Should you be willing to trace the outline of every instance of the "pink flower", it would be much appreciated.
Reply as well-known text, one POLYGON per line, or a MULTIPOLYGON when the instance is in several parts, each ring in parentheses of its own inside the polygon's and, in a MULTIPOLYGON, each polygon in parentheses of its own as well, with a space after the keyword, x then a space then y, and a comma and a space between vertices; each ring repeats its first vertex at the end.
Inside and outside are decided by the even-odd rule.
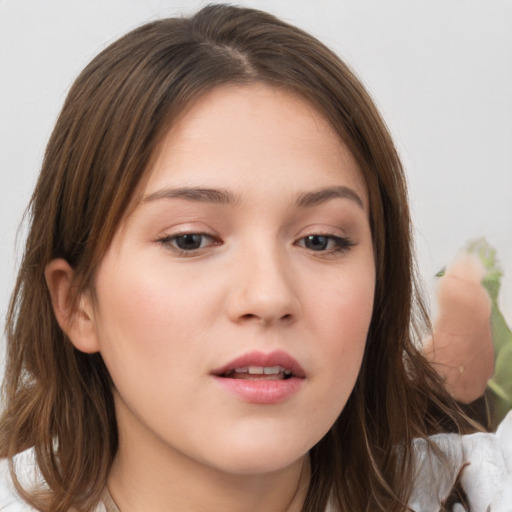
POLYGON ((470 403, 482 395, 494 370, 494 353, 490 320, 491 310, 491 300, 481 282, 487 271, 477 257, 471 254, 464 254, 459 257, 447 268, 444 276, 440 278, 437 292, 438 314, 434 322, 433 333, 424 343, 424 354, 444 381, 447 389, 455 399, 463 403, 470 403))

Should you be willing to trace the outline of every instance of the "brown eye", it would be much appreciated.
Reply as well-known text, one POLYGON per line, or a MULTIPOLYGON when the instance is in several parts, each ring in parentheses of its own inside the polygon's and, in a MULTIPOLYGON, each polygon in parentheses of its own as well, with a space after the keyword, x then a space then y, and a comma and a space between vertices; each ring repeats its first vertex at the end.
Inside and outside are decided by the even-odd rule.
POLYGON ((177 235, 168 236, 158 241, 163 245, 179 252, 193 252, 216 244, 215 239, 210 235, 199 233, 185 233, 177 235))
POLYGON ((176 247, 182 250, 196 250, 202 247, 205 241, 206 236, 199 234, 185 234, 178 236, 174 239, 176 247))
POLYGON ((313 234, 302 238, 296 242, 299 246, 314 252, 337 253, 348 251, 354 244, 349 239, 332 235, 313 234))
POLYGON ((318 251, 323 251, 327 249, 329 245, 330 238, 326 236, 322 235, 311 235, 304 238, 304 247, 311 250, 318 251))

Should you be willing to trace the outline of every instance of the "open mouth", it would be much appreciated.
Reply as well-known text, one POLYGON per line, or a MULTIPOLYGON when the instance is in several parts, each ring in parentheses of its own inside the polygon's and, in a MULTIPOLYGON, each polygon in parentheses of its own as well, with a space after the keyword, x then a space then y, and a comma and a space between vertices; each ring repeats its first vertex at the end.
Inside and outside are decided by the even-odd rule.
POLYGON ((245 402, 256 404, 263 404, 270 405, 285 402, 300 391, 307 375, 297 360, 284 351, 278 350, 269 353, 254 351, 241 355, 225 365, 212 371, 214 381, 223 389, 245 402))
POLYGON ((212 374, 218 377, 228 379, 260 381, 268 380, 271 381, 279 381, 305 377, 305 373, 300 364, 291 356, 283 351, 274 351, 270 353, 266 353, 258 351, 254 351, 243 355, 235 359, 222 367, 215 369, 212 374))
POLYGON ((304 378, 305 374, 300 364, 291 356, 282 350, 278 350, 273 352, 267 353, 257 351, 248 353, 238 357, 229 363, 220 368, 212 371, 213 375, 227 379, 252 380, 287 380, 295 377, 304 378))
POLYGON ((273 380, 273 381, 290 379, 294 376, 292 370, 279 366, 245 366, 243 367, 235 368, 224 373, 220 377, 233 379, 256 380, 273 380))

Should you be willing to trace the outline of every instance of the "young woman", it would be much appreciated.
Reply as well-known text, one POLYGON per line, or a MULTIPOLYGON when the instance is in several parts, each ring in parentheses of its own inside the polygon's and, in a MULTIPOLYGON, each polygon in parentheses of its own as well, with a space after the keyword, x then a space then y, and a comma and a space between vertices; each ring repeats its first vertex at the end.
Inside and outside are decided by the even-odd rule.
MULTIPOLYGON (((219 5, 204 8, 190 19, 165 19, 144 25, 111 45, 88 65, 72 87, 50 140, 30 208, 31 227, 8 318, 4 413, 0 421, 0 454, 8 460, 11 481, 24 502, 39 511, 302 511, 407 510, 415 472, 415 443, 428 436, 444 430, 466 432, 472 429, 414 345, 427 320, 415 288, 405 181, 390 135, 363 86, 336 56, 311 36, 262 12, 219 5)), ((20 500, 5 490, 4 510, 18 510, 20 500)))

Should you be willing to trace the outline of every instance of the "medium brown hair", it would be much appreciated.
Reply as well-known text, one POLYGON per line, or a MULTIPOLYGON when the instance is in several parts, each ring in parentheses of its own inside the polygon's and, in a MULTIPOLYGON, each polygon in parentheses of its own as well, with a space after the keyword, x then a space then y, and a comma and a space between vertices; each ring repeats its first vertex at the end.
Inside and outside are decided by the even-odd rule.
POLYGON ((0 421, 0 455, 11 459, 19 452, 33 446, 37 464, 50 491, 44 496, 21 487, 11 464, 12 475, 19 491, 28 502, 43 511, 64 512, 73 507, 80 511, 90 511, 100 498, 117 448, 117 429, 110 378, 100 354, 86 354, 76 350, 56 322, 44 276, 45 266, 55 258, 65 258, 73 268, 77 296, 91 285, 94 272, 125 213, 147 176, 162 137, 185 106, 213 87, 228 83, 246 84, 262 82, 294 92, 311 103, 323 114, 353 153, 363 173, 370 199, 370 218, 377 274, 374 309, 361 371, 347 405, 327 435, 311 450, 312 478, 303 511, 323 511, 329 499, 335 511, 405 511, 413 472, 412 439, 447 429, 458 430, 467 424, 414 344, 427 319, 416 291, 411 246, 411 231, 404 174, 392 140, 368 93, 346 65, 315 38, 263 12, 215 4, 204 8, 191 18, 162 19, 145 25, 129 33, 100 53, 80 74, 69 93, 47 147, 42 169, 29 209, 31 226, 7 321, 8 355, 4 385, 5 410, 0 421))

